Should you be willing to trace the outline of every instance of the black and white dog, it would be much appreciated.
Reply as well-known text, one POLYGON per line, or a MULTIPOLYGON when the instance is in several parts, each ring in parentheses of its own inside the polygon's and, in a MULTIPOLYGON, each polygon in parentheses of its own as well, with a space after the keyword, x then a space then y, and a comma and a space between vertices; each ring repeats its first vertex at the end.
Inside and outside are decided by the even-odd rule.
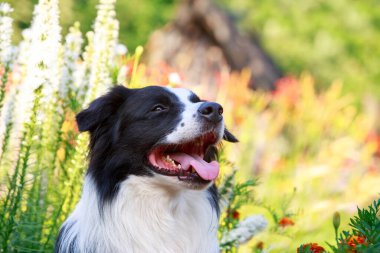
POLYGON ((77 123, 80 131, 90 131, 90 160, 81 198, 74 211, 63 224, 57 239, 55 252, 64 253, 83 252, 94 253, 152 253, 156 252, 187 253, 219 253, 217 236, 219 209, 217 191, 213 183, 219 172, 219 164, 215 161, 216 145, 223 139, 236 143, 236 138, 226 130, 222 117, 223 109, 218 103, 201 101, 192 91, 181 88, 168 88, 152 86, 140 89, 129 89, 118 85, 107 94, 93 101, 88 108, 77 114, 77 123))

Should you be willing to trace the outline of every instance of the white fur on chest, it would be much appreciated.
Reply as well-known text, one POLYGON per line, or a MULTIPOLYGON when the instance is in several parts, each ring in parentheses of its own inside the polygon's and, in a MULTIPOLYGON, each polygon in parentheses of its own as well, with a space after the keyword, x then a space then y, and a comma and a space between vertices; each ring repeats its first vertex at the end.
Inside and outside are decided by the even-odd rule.
POLYGON ((98 203, 95 189, 93 184, 89 178, 86 179, 82 197, 75 210, 65 224, 72 224, 71 231, 65 240, 77 236, 76 248, 81 252, 94 252, 94 248, 100 253, 108 252, 117 253, 148 253, 152 252, 169 253, 215 253, 219 251, 217 238, 218 220, 216 212, 209 203, 207 191, 190 190, 169 188, 160 182, 160 178, 154 177, 146 177, 130 176, 120 187, 118 194, 111 204, 105 207, 101 218, 98 208, 98 203))

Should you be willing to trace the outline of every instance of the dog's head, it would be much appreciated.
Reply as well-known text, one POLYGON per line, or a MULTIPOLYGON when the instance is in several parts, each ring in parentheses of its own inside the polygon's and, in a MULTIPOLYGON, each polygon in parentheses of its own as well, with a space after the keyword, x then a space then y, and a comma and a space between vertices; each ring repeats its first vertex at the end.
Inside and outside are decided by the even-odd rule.
POLYGON ((232 142, 237 142, 236 138, 225 128, 222 114, 224 109, 217 103, 201 101, 197 95, 186 89, 180 88, 166 88, 153 86, 140 89, 128 89, 122 86, 117 86, 107 94, 93 101, 88 108, 79 113, 76 117, 79 131, 90 131, 90 165, 88 173, 94 180, 103 199, 111 197, 117 192, 120 183, 125 180, 131 175, 156 177, 162 184, 185 188, 198 189, 203 189, 209 186, 218 175, 219 171, 219 166, 215 159, 216 145, 223 139, 232 142))

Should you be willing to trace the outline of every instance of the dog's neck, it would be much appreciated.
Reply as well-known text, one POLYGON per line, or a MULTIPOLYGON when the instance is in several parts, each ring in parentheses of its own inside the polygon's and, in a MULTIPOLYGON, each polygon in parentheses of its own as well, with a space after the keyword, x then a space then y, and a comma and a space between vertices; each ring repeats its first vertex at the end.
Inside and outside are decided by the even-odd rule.
POLYGON ((153 177, 147 177, 131 176, 121 184, 117 195, 110 204, 105 205, 100 213, 95 188, 91 179, 87 176, 83 191, 83 195, 77 207, 66 223, 73 223, 72 229, 77 232, 76 245, 84 252, 88 251, 95 252, 176 252, 183 253, 187 252, 212 253, 218 252, 217 232, 218 224, 217 212, 210 204, 208 191, 201 191, 185 189, 178 190, 159 184, 157 179, 153 177))

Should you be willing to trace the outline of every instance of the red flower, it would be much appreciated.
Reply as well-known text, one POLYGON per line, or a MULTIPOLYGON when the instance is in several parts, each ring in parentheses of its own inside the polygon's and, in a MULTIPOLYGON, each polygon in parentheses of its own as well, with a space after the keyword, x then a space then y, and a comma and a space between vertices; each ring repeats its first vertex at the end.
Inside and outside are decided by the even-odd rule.
POLYGON ((227 215, 232 218, 236 220, 238 220, 240 217, 240 213, 236 210, 232 210, 228 209, 227 211, 227 215))
POLYGON ((303 249, 301 250, 305 250, 309 245, 310 247, 310 251, 308 252, 317 253, 321 253, 325 252, 325 249, 321 246, 320 246, 316 243, 307 243, 309 244, 305 244, 301 245, 298 249, 297 247, 297 253, 299 253, 301 248, 303 249))
POLYGON ((274 96, 278 98, 279 97, 283 98, 289 105, 293 105, 297 102, 300 95, 300 89, 298 80, 294 77, 288 76, 289 77, 284 77, 277 80, 275 84, 275 89, 273 93, 274 96))
POLYGON ((295 224, 294 221, 287 217, 284 217, 280 219, 278 223, 281 227, 293 226, 295 224))
POLYGON ((374 132, 370 132, 367 136, 366 140, 367 142, 371 142, 375 144, 376 149, 375 150, 375 156, 376 156, 380 157, 380 134, 376 133, 378 132, 372 131, 374 132))
POLYGON ((232 213, 232 217, 237 220, 240 218, 240 213, 236 210, 232 213))
POLYGON ((240 213, 236 210, 234 210, 231 214, 230 212, 231 217, 236 220, 238 220, 240 217, 240 213))
POLYGON ((360 235, 353 235, 346 238, 342 243, 343 244, 347 244, 350 248, 350 253, 357 253, 356 249, 355 251, 357 245, 368 245, 367 239, 365 236, 358 234, 360 235))

